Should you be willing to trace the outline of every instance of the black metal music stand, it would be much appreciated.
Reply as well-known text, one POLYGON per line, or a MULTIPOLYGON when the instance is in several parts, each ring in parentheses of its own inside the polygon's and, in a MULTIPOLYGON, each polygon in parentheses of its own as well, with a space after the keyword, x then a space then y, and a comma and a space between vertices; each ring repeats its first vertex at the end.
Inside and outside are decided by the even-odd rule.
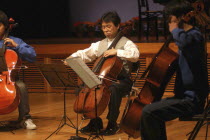
POLYGON ((57 129, 51 134, 46 138, 46 140, 50 137, 55 133, 57 134, 61 129, 63 126, 67 125, 75 129, 76 129, 74 125, 71 120, 70 120, 66 114, 66 92, 67 88, 71 87, 75 87, 76 88, 77 86, 74 80, 71 76, 64 64, 37 64, 38 67, 45 79, 47 80, 51 87, 60 88, 64 88, 64 108, 64 113, 60 123, 57 129), (68 120, 71 124, 71 125, 67 123, 68 120))
MULTIPOLYGON (((81 58, 77 57, 72 57, 74 58, 70 58, 66 59, 67 64, 73 69, 84 83, 91 89, 91 88, 95 88, 95 102, 96 104, 97 103, 96 94, 97 89, 98 91, 98 84, 99 86, 102 82, 99 79, 90 69, 82 60, 81 58)), ((103 136, 102 139, 99 135, 99 131, 97 130, 96 134, 93 134, 96 136, 89 135, 91 136, 87 139, 89 140, 93 140, 98 138, 99 140, 103 140, 103 136)), ((97 105, 95 104, 95 111, 97 117, 97 105)), ((68 140, 73 140, 72 138, 68 140)), ((76 139, 79 140, 83 140, 81 139, 76 139)))

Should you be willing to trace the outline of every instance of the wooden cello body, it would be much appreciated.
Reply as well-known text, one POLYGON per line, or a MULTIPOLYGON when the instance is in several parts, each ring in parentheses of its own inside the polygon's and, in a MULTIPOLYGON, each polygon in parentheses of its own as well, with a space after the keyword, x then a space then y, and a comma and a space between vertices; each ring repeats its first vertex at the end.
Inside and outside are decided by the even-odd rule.
MULTIPOLYGON (((115 80, 113 79, 117 79, 117 77, 121 70, 122 66, 123 65, 121 59, 115 56, 113 57, 107 58, 106 60, 101 67, 99 71, 93 71, 98 75, 103 79, 102 84, 97 87, 95 87, 91 89, 87 88, 83 88, 76 99, 74 106, 74 111, 78 113, 83 113, 83 114, 85 118, 89 118, 91 119, 101 115, 103 113, 107 106, 109 102, 111 92, 110 91, 108 87, 112 84, 112 80, 111 82, 110 79, 115 80)), ((99 61, 102 59, 100 58, 97 60, 99 61)), ((98 62, 94 63, 97 64, 98 64, 98 62)), ((94 70, 95 66, 94 66, 93 70, 94 70)))
POLYGON ((16 109, 19 103, 20 98, 19 97, 19 93, 16 91, 15 78, 16 75, 18 70, 16 68, 20 63, 17 53, 15 51, 8 49, 5 52, 5 59, 7 66, 8 70, 7 71, 3 71, 0 75, 0 111, 0 115, 2 115, 10 113, 16 109))
MULTIPOLYGON (((80 92, 74 104, 74 111, 77 113, 83 113, 84 117, 87 118, 91 119, 95 118, 99 116, 103 113, 107 106, 109 102, 111 93, 109 89, 109 87, 112 83, 112 82, 117 80, 117 77, 120 73, 123 67, 123 63, 121 59, 116 56, 104 58, 103 55, 98 58, 94 64, 92 71, 101 79, 102 79, 102 84, 98 86, 91 89, 87 88, 89 87, 84 87, 80 92)), ((113 42, 109 47, 108 49, 114 48, 122 36, 122 32, 119 32, 115 38, 113 42)))
POLYGON ((169 81, 174 74, 175 71, 177 67, 178 61, 177 63, 178 54, 171 50, 168 46, 172 37, 170 37, 163 46, 156 56, 154 57, 152 62, 149 67, 148 74, 143 87, 140 92, 136 98, 129 101, 128 102, 123 114, 120 125, 120 128, 131 137, 136 138, 140 137, 140 121, 143 107, 148 104, 151 104, 152 102, 160 100, 162 96, 169 81))

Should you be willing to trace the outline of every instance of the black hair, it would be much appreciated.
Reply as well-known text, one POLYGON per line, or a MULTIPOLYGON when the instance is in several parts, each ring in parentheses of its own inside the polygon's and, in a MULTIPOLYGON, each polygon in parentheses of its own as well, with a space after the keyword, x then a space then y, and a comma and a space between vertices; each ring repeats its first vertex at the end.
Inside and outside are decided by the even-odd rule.
MULTIPOLYGON (((185 0, 173 0, 169 2, 165 7, 164 11, 166 15, 167 16, 168 16, 172 15, 177 17, 178 18, 182 17, 182 16, 187 14, 188 13, 195 10, 194 9, 191 4, 191 3, 185 0)), ((195 24, 195 19, 193 16, 187 23, 192 25, 195 24)))
POLYGON ((104 22, 113 22, 115 26, 118 26, 121 22, 121 20, 117 12, 115 11, 111 11, 104 13, 101 18, 101 23, 104 22))
POLYGON ((6 30, 9 26, 9 23, 7 15, 2 11, 0 9, 0 23, 1 23, 5 26, 6 30))

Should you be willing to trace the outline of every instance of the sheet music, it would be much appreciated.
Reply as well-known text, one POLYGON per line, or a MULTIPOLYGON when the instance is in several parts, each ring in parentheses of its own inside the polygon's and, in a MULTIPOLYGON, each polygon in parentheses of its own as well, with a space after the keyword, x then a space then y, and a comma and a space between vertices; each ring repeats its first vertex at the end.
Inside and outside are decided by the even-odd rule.
POLYGON ((69 58, 65 60, 68 64, 77 74, 86 85, 90 88, 92 88, 100 84, 102 84, 102 83, 99 79, 92 71, 84 62, 80 57, 72 57, 74 58, 69 58))

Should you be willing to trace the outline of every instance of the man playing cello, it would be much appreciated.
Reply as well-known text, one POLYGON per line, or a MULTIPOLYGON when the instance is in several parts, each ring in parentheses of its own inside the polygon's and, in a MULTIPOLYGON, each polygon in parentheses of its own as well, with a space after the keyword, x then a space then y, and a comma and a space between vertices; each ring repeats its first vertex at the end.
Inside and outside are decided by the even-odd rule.
MULTIPOLYGON (((90 44, 92 45, 88 48, 83 50, 80 50, 72 54, 70 57, 81 57, 84 62, 91 62, 95 60, 102 55, 105 57, 113 56, 117 56, 123 60, 124 68, 125 70, 123 74, 120 74, 120 83, 113 83, 109 88, 110 92, 111 90, 111 95, 109 105, 109 111, 107 116, 108 122, 108 124, 105 130, 100 133, 103 135, 111 135, 115 134, 118 130, 119 128, 117 124, 117 119, 119 115, 119 110, 122 98, 123 97, 125 93, 127 93, 131 90, 132 82, 130 78, 131 71, 131 67, 130 67, 132 62, 137 62, 139 58, 139 51, 137 46, 130 40, 125 37, 122 37, 117 44, 115 49, 113 48, 109 50, 105 50, 108 48, 115 38, 118 32, 119 32, 121 19, 120 18, 116 12, 106 12, 101 18, 101 28, 106 38, 100 41, 90 44), (123 44, 122 46, 118 46, 118 44, 123 44)), ((98 128, 99 130, 103 128, 102 118, 96 117, 98 118, 92 119, 90 120, 89 124, 81 129, 81 132, 96 132, 98 128)))
POLYGON ((169 30, 171 33, 178 48, 179 58, 178 63, 178 67, 176 71, 176 78, 174 92, 176 96, 164 99, 147 105, 143 108, 141 117, 140 126, 141 140, 167 140, 165 122, 184 116, 190 116, 197 113, 201 113, 204 108, 205 100, 208 95, 208 78, 205 47, 205 41, 200 31, 195 26, 195 18, 193 17, 187 21, 186 18, 189 13, 194 10, 190 3, 186 1, 176 1, 166 4, 166 12, 169 16, 169 30))

